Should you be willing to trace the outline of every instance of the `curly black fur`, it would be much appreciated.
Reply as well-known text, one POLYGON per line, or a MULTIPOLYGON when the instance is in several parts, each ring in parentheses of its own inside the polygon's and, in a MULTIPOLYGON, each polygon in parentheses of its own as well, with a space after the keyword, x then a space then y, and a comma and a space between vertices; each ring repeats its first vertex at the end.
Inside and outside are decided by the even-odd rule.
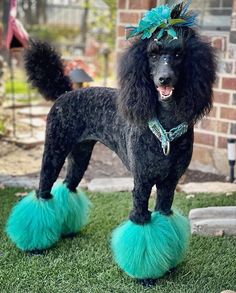
POLYGON ((39 92, 48 100, 56 100, 60 95, 72 90, 72 85, 70 79, 64 75, 64 67, 59 55, 55 51, 49 44, 43 42, 31 40, 30 45, 30 49, 26 53, 24 57, 25 61, 25 66, 28 76, 28 80, 34 87, 38 88, 39 92))
POLYGON ((158 100, 158 94, 156 90, 152 78, 151 80, 148 58, 147 52, 148 40, 138 40, 132 47, 127 50, 127 52, 123 55, 119 65, 118 72, 118 79, 120 86, 118 101, 118 108, 120 112, 124 114, 124 117, 135 124, 141 124, 145 123, 153 117, 156 111, 157 104, 158 100))
MULTIPOLYGON (((178 29, 178 39, 170 41, 165 37, 159 45, 153 38, 146 40, 136 40, 123 56, 119 69, 119 75, 120 89, 102 88, 90 88, 66 93, 56 100, 48 116, 45 146, 38 193, 39 197, 50 198, 50 191, 57 178, 67 156, 68 158, 68 169, 65 181, 70 189, 74 191, 81 180, 88 165, 94 145, 98 140, 117 153, 124 164, 131 172, 134 178, 133 201, 133 209, 130 214, 130 219, 139 225, 150 221, 150 212, 147 207, 152 187, 156 184, 158 192, 155 209, 169 215, 171 210, 175 188, 179 179, 185 171, 191 160, 193 144, 193 124, 210 110, 212 105, 212 88, 215 77, 215 59, 214 52, 210 45, 203 41, 196 32, 188 28, 178 29), (156 115, 164 127, 167 131, 185 121, 189 124, 188 132, 171 142, 171 150, 169 155, 165 157, 160 143, 147 126, 147 121, 156 115), (164 100, 160 90, 161 86, 173 88, 173 94, 164 100)), ((34 43, 26 54, 26 65, 29 79, 46 97, 57 98, 62 92, 70 89, 70 83, 63 73, 63 67, 57 54, 46 44, 34 43)))
MULTIPOLYGON (((175 87, 174 98, 178 107, 178 116, 190 124, 192 124, 210 112, 212 105, 212 86, 215 80, 216 64, 214 50, 207 42, 203 41, 199 35, 191 29, 187 28, 178 28, 178 41, 182 46, 180 50, 183 57, 180 68, 178 68, 178 82, 175 87)), ((135 124, 146 125, 148 120, 153 117, 158 110, 159 105, 154 80, 150 76, 149 61, 148 50, 150 46, 155 47, 157 55, 159 47, 153 39, 147 40, 142 40, 138 39, 123 55, 120 63, 118 76, 120 88, 118 100, 119 109, 123 114, 126 119, 135 124)), ((162 46, 171 47, 175 50, 174 45, 175 41, 164 40, 162 46)))

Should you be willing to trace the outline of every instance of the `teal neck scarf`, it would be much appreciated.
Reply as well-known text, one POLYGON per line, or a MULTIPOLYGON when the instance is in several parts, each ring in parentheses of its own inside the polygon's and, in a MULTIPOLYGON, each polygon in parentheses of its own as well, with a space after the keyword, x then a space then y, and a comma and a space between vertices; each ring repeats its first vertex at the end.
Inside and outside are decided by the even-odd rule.
POLYGON ((180 124, 176 127, 171 129, 168 131, 165 130, 158 119, 156 118, 154 118, 148 122, 148 124, 149 128, 152 132, 158 139, 161 143, 164 155, 169 155, 170 151, 170 142, 181 136, 186 133, 188 129, 188 125, 187 122, 184 122, 180 124))

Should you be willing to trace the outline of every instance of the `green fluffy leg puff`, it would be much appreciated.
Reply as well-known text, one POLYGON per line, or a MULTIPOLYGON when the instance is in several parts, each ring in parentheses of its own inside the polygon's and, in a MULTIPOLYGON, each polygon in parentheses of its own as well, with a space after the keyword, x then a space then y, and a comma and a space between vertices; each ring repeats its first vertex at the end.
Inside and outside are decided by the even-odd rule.
POLYGON ((190 228, 188 220, 177 212, 176 211, 170 216, 163 215, 159 212, 153 212, 152 215, 151 222, 144 225, 138 225, 129 220, 114 230, 112 237, 112 247, 116 262, 126 273, 132 277, 140 279, 155 279, 160 277, 180 263, 182 261, 189 244, 190 228))
POLYGON ((24 251, 43 250, 49 248, 59 240, 62 235, 79 232, 82 227, 87 223, 90 203, 84 194, 80 191, 78 193, 72 192, 63 184, 57 184, 52 190, 53 198, 48 200, 37 198, 34 192, 32 192, 18 203, 14 208, 8 220, 7 224, 6 231, 11 240, 15 243, 17 247, 24 251))
POLYGON ((7 224, 6 231, 11 240, 15 243, 17 247, 25 251, 40 250, 46 249, 50 247, 59 240, 61 231, 61 220, 59 215, 58 215, 55 203, 53 199, 46 200, 37 198, 34 192, 31 192, 28 196, 24 197, 14 208, 8 220, 7 224))
POLYGON ((62 220, 61 235, 68 235, 72 233, 78 233, 82 227, 86 225, 88 221, 89 210, 90 206, 90 202, 84 193, 80 189, 77 194, 76 192, 72 192, 67 188, 66 184, 59 183, 52 189, 52 193, 58 206, 60 215, 61 215, 62 220))

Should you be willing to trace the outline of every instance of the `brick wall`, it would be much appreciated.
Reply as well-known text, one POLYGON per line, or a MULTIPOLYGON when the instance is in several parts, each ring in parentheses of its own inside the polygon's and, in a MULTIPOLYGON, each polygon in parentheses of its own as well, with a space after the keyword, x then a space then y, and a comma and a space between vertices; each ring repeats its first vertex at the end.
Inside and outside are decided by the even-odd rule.
MULTIPOLYGON (((217 80, 214 87, 214 105, 213 109, 208 117, 203 119, 195 128, 195 140, 193 157, 192 162, 190 167, 196 169, 224 174, 228 174, 227 149, 227 138, 232 137, 236 138, 236 0, 233 0, 232 19, 231 31, 227 32, 209 31, 201 31, 207 37, 214 47, 217 49, 219 60, 217 80)), ((159 2, 163 3, 163 1, 155 0, 118 0, 118 6, 117 31, 117 49, 118 55, 129 44, 125 39, 125 25, 130 24, 136 25, 146 10, 156 6, 159 2)))

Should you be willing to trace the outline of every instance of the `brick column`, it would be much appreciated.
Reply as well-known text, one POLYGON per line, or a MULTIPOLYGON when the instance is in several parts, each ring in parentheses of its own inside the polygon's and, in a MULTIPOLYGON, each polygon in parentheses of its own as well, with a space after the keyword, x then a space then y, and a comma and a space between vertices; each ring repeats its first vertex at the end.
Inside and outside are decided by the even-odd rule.
POLYGON ((212 171, 219 173, 227 174, 228 170, 227 153, 227 138, 231 137, 236 138, 236 0, 233 0, 232 18, 230 31, 226 32, 208 32, 207 36, 216 50, 218 57, 217 80, 214 86, 214 107, 208 118, 203 119, 196 127, 195 132, 195 143, 193 161, 194 166, 204 169, 205 165, 205 170, 212 171))
POLYGON ((126 47, 127 47, 128 43, 125 39, 125 26, 128 25, 137 25, 137 24, 145 12, 150 9, 156 6, 158 1, 159 0, 118 0, 118 7, 117 28, 117 37, 116 46, 118 54, 126 47))

